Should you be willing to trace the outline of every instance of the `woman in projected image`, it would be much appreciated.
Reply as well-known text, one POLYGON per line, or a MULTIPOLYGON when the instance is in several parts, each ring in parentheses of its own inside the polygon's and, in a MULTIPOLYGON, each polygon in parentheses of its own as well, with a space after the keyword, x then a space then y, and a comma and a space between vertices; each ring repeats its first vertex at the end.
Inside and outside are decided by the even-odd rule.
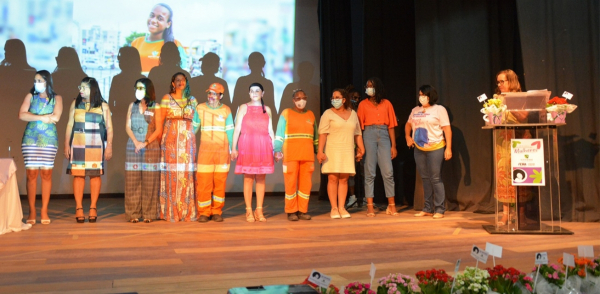
POLYGON ((173 222, 186 221, 196 221, 197 211, 194 178, 196 159, 196 150, 195 133, 200 123, 196 113, 197 100, 191 95, 187 77, 184 73, 178 72, 171 77, 170 93, 164 96, 157 107, 156 114, 156 128, 159 134, 162 134, 160 163, 159 218, 173 222))
POLYGON ((358 116, 354 110, 352 110, 350 100, 345 90, 341 89, 335 89, 332 94, 331 103, 333 107, 327 110, 322 114, 319 125, 319 138, 317 160, 322 164, 321 168, 321 172, 328 175, 327 191, 332 209, 329 216, 333 219, 346 218, 352 217, 345 208, 345 203, 348 186, 348 177, 355 174, 355 168, 354 159, 360 160, 365 152, 358 116), (357 147, 355 156, 355 143, 357 147))
POLYGON ((166 42, 174 42, 178 47, 181 58, 181 67, 186 69, 187 63, 187 55, 181 43, 174 38, 173 29, 173 12, 170 6, 163 3, 159 3, 154 6, 150 12, 147 22, 148 33, 145 37, 140 37, 132 41, 131 46, 137 48, 140 54, 142 66, 142 73, 147 75, 152 68, 159 65, 159 58, 162 46, 166 42))
POLYGON ((156 108, 154 86, 150 79, 142 78, 135 82, 135 96, 136 100, 129 105, 126 120, 126 132, 129 137, 126 149, 125 176, 125 210, 126 220, 136 224, 142 217, 145 223, 149 223, 158 216, 158 196, 159 174, 158 165, 160 154, 158 139, 161 134, 155 128, 155 112, 156 108))
POLYGON ((235 174, 244 174, 244 198, 246 206, 246 221, 251 222, 257 221, 266 222, 263 212, 263 205, 265 190, 265 180, 266 174, 272 174, 274 170, 274 156, 273 152, 274 140, 274 134, 272 124, 272 115, 271 108, 264 105, 263 96, 265 94, 263 86, 259 83, 252 83, 249 88, 250 102, 240 105, 236 118, 231 155, 231 160, 237 160, 235 174), (256 181, 256 201, 257 205, 256 210, 252 213, 252 190, 254 181, 256 181))
POLYGON ((36 209, 35 205, 36 197, 38 172, 41 176, 42 180, 42 197, 41 224, 50 224, 51 221, 48 215, 48 205, 51 193, 52 179, 52 171, 56 154, 58 149, 58 136, 55 124, 58 122, 62 113, 62 97, 53 91, 53 85, 51 75, 47 70, 42 70, 37 72, 34 78, 34 85, 26 96, 21 106, 19 114, 19 119, 28 122, 22 140, 22 151, 26 168, 27 182, 27 191, 29 206, 29 216, 26 222, 29 224, 36 224, 36 209))
POLYGON ((66 130, 64 155, 69 161, 66 173, 74 176, 73 187, 76 204, 76 221, 82 224, 85 220, 82 203, 86 175, 90 177, 90 187, 91 201, 88 222, 95 223, 97 219, 97 202, 101 187, 101 177, 104 173, 104 160, 110 160, 112 156, 112 147, 113 133, 111 116, 109 107, 102 96, 96 79, 86 76, 78 87, 80 92, 78 96, 71 105, 69 112, 69 117, 66 130))

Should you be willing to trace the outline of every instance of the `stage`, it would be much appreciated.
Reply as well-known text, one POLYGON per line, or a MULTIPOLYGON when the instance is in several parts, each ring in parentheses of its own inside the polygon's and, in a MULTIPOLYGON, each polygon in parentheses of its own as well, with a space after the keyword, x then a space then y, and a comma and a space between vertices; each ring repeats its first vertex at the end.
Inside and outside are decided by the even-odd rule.
MULTIPOLYGON (((133 224, 125 221, 123 199, 115 198, 101 198, 98 203, 98 223, 75 223, 74 200, 59 199, 50 201, 51 225, 36 224, 28 231, 0 235, 0 293, 52 292, 71 293, 225 293, 228 288, 245 286, 301 283, 313 268, 331 276, 333 284, 340 287, 357 280, 368 282, 371 261, 377 266, 376 278, 398 272, 413 276, 419 270, 442 268, 453 274, 455 262, 458 258, 462 259, 460 270, 467 266, 475 266, 475 260, 469 256, 473 244, 484 248, 487 241, 503 247, 503 257, 495 262, 529 272, 533 266, 534 252, 547 251, 551 263, 556 263, 563 252, 577 254, 577 245, 599 245, 600 225, 596 223, 562 223, 562 227, 572 231, 575 235, 490 235, 481 226, 493 222, 493 215, 447 211, 445 219, 413 218, 414 210, 405 208, 397 218, 379 212, 375 218, 367 218, 364 210, 352 209, 352 219, 329 219, 329 202, 318 201, 316 196, 311 197, 309 213, 314 220, 290 222, 283 211, 284 197, 271 196, 265 199, 266 223, 247 223, 244 216, 245 206, 241 197, 231 197, 226 200, 223 223, 168 223, 164 221, 133 224)), ((493 267, 491 256, 486 265, 479 264, 480 268, 493 267)), ((22 199, 25 217, 28 211, 27 201, 22 199)), ((87 216, 89 202, 86 198, 84 208, 87 216)))

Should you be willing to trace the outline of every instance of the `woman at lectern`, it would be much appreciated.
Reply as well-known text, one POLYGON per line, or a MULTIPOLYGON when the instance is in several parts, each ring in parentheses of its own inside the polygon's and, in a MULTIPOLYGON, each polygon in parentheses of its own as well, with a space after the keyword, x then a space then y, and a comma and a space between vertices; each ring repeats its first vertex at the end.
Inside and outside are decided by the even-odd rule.
POLYGON ((405 126, 405 136, 408 148, 415 147, 414 154, 417 169, 422 179, 424 195, 424 210, 414 215, 416 217, 431 216, 435 219, 440 219, 444 217, 445 209, 445 191, 441 176, 441 170, 444 159, 449 161, 452 156, 452 133, 449 118, 446 110, 442 105, 437 105, 438 95, 436 89, 429 85, 424 85, 419 88, 419 105, 413 109, 405 126))
POLYGON ((34 85, 26 96, 21 106, 19 114, 19 119, 28 122, 22 140, 22 149, 27 177, 27 191, 29 206, 29 216, 26 222, 29 224, 36 224, 36 209, 35 205, 36 197, 38 173, 41 174, 42 184, 42 197, 41 224, 50 224, 51 221, 48 215, 48 206, 52 183, 52 171, 56 154, 58 149, 58 137, 55 124, 59 121, 63 109, 61 96, 54 93, 51 74, 45 70, 41 70, 36 73, 34 77, 34 85))
POLYGON ((76 221, 82 224, 85 220, 82 203, 86 175, 90 177, 90 187, 91 201, 88 220, 91 224, 97 221, 97 203, 101 187, 101 177, 104 173, 104 161, 112 158, 112 144, 113 134, 111 113, 108 105, 102 97, 97 80, 86 76, 78 87, 80 92, 77 98, 72 102, 69 112, 69 118, 66 130, 64 155, 69 161, 66 173, 74 176, 73 187, 76 204, 76 221))

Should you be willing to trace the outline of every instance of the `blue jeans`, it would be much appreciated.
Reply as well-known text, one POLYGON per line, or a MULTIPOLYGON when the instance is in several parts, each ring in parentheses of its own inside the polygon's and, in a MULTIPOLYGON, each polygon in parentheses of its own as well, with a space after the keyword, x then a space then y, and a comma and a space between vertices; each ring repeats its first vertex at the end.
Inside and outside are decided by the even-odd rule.
POLYGON ((432 199, 433 197, 433 203, 436 213, 444 214, 445 210, 445 192, 443 183, 441 179, 441 169, 444 159, 444 148, 432 151, 422 151, 415 147, 414 154, 417 169, 422 178, 424 194, 424 205, 423 212, 433 213, 434 211, 431 206, 432 199))
POLYGON ((391 142, 390 140, 388 126, 384 125, 373 125, 364 127, 363 138, 365 149, 364 171, 365 187, 365 198, 374 198, 374 182, 378 163, 383 178, 386 196, 388 198, 394 197, 395 191, 393 173, 393 167, 391 157, 391 142))

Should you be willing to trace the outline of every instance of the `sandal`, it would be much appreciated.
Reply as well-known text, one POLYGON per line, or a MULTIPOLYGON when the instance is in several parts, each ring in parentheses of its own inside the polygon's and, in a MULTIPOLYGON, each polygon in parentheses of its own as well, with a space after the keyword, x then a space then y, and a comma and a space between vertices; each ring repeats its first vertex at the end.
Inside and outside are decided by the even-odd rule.
MULTIPOLYGON (((91 223, 95 223, 97 219, 97 216, 89 216, 88 218, 88 222, 91 223)), ((90 210, 92 210, 92 209, 97 211, 97 209, 95 208, 90 207, 90 210)))
POLYGON ((137 223, 140 221, 137 219, 130 219, 130 222, 133 223, 137 223))
POLYGON ((256 211, 255 209, 254 214, 255 219, 261 222, 265 222, 267 221, 262 212, 262 207, 256 207, 256 211), (260 208, 261 212, 259 215, 258 211, 260 208))
POLYGON ((250 207, 246 207, 246 221, 249 222, 255 222, 255 220, 254 216, 252 212, 252 208, 250 207))
POLYGON ((144 223, 150 223, 153 221, 150 219, 144 219, 144 223))
MULTIPOLYGON (((76 216, 75 218, 76 218, 77 223, 84 223, 85 221, 85 216, 79 216, 81 217, 76 216)), ((76 213, 77 211, 78 210, 83 210, 83 208, 76 208, 76 213)))
POLYGON ((497 225, 500 226, 505 226, 507 224, 508 220, 508 214, 503 213, 503 216, 501 220, 497 222, 497 225))
MULTIPOLYGON (((373 212, 369 212, 365 215, 368 217, 375 217, 375 213, 373 212)), ((373 204, 367 204, 367 206, 369 206, 373 207, 373 204)))
POLYGON ((395 207, 395 204, 388 204, 388 206, 386 210, 386 215, 396 216, 400 215, 397 211, 395 207))

